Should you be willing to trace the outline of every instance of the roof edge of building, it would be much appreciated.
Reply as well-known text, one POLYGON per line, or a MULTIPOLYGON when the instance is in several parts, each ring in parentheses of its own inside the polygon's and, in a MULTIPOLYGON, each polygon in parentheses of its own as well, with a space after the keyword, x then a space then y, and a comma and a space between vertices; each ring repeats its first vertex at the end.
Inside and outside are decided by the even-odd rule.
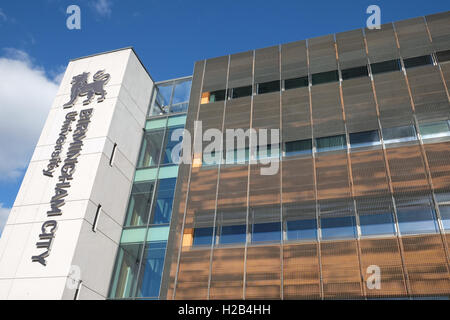
POLYGON ((137 58, 141 65, 144 69, 154 84, 155 83, 158 81, 155 81, 146 67, 143 63, 139 56, 136 52, 134 48, 135 47, 129 46, 127 47, 125 47, 107 51, 101 52, 96 53, 80 57, 71 59, 69 60, 70 62, 101 55, 112 53, 125 50, 131 50, 137 58))

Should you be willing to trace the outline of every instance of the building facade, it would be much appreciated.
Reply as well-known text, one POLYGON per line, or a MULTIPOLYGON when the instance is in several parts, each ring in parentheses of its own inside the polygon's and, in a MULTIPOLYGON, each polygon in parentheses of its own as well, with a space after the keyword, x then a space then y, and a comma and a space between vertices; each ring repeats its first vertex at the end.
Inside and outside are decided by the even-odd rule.
POLYGON ((0 298, 99 299, 306 299, 449 298, 450 290, 450 11, 383 25, 377 30, 360 29, 196 62, 192 77, 154 83, 131 48, 71 61, 69 65, 0 241, 0 298), (202 140, 200 153, 193 142, 211 128, 223 134, 229 129, 279 132, 279 139, 269 143, 250 134, 241 147, 220 143, 213 163, 206 161, 203 152, 210 142, 202 140), (268 176, 261 173, 267 164, 260 159, 278 162, 277 170, 268 176), (193 161, 179 163, 174 155, 184 138, 183 155, 193 161), (76 76, 87 71, 95 77, 77 86, 76 76), (89 102, 90 83, 102 82, 107 97, 96 87, 89 102))

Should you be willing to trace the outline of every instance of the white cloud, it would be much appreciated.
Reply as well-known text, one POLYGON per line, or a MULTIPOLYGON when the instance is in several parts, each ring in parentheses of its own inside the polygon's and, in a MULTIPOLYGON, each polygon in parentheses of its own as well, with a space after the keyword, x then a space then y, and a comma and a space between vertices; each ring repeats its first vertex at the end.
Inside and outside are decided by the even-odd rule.
POLYGON ((3 203, 0 203, 0 237, 5 226, 11 209, 9 208, 5 208, 3 207, 3 203))
POLYGON ((14 49, 3 49, 4 55, 0 60, 0 180, 9 180, 21 175, 28 163, 38 139, 58 88, 56 81, 47 77, 44 70, 34 65, 31 59, 25 52, 14 49))
POLYGON ((112 12, 112 1, 110 0, 96 0, 93 4, 94 9, 96 10, 99 15, 104 16, 110 16, 112 12))

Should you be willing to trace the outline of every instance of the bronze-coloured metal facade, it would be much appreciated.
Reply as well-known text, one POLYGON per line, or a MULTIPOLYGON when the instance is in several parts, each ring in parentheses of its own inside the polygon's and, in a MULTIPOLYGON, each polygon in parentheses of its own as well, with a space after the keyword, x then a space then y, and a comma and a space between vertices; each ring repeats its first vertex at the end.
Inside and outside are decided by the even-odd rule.
POLYGON ((450 12, 381 25, 381 30, 360 29, 197 62, 194 71, 186 128, 193 133, 194 120, 203 121, 203 129, 280 129, 280 169, 276 175, 261 176, 259 164, 180 165, 161 295, 168 299, 317 299, 435 297, 450 297, 450 266, 449 262, 450 230, 450 139, 444 127, 450 120, 449 88, 450 82, 450 12), (279 225, 280 239, 263 242, 253 241, 253 229, 256 224, 279 225), (223 226, 245 226, 244 241, 232 244, 222 244, 218 240, 223 226), (290 238, 291 221, 314 224, 310 238, 290 238), (381 289, 368 288, 369 266, 378 266, 381 272, 381 289), (310 151, 288 154, 287 144, 301 141, 312 144, 310 151), (197 229, 212 230, 212 241, 197 246, 194 239, 197 229), (229 96, 230 89, 251 86, 252 94, 236 98, 229 96), (225 89, 225 99, 203 101, 202 97, 225 89), (263 84, 279 82, 279 90, 260 93, 263 84), (323 141, 338 141, 344 141, 340 148, 323 147, 323 141), (372 143, 359 144, 367 135, 373 136, 372 143))

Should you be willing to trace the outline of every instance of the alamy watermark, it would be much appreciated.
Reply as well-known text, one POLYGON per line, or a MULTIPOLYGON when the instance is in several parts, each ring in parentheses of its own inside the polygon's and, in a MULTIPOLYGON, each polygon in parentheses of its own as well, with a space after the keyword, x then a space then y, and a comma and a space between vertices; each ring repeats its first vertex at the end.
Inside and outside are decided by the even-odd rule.
POLYGON ((366 273, 370 275, 366 281, 367 287, 370 290, 380 290, 381 288, 381 270, 379 266, 375 265, 371 265, 367 268, 366 273))
POLYGON ((170 138, 172 142, 178 142, 172 150, 171 156, 174 163, 178 164, 182 163, 187 164, 191 164, 195 167, 223 164, 247 164, 245 163, 269 165, 260 169, 261 175, 273 175, 277 174, 279 170, 280 154, 280 136, 279 129, 246 129, 226 129, 225 133, 218 129, 212 128, 203 131, 202 121, 195 121, 193 140, 191 132, 185 129, 178 129, 174 130, 170 138), (204 149, 203 144, 209 142, 204 149))
POLYGON ((69 7, 68 5, 66 12, 69 16, 68 16, 66 21, 66 25, 69 30, 80 30, 81 28, 81 10, 79 6, 77 5, 70 5, 69 7))
POLYGON ((381 29, 381 10, 379 6, 377 5, 370 5, 366 10, 367 15, 368 14, 372 14, 367 18, 366 24, 367 28, 371 30, 376 29, 381 29))

